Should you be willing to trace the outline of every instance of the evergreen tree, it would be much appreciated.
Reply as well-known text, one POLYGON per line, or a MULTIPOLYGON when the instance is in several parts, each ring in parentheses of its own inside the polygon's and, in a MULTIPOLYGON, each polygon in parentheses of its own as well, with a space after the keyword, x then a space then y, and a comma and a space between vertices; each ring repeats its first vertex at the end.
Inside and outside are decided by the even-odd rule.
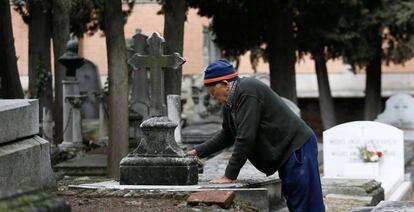
POLYGON ((12 24, 11 18, 10 7, 10 0, 0 0, 0 45, 2 49, 0 52, 0 99, 20 99, 24 98, 19 76, 17 64, 17 59, 14 44, 12 24))
POLYGON ((365 68, 366 72, 365 105, 365 120, 373 120, 382 111, 381 90, 381 80, 382 64, 389 64, 390 62, 398 64, 403 63, 413 56, 412 50, 414 46, 413 33, 414 26, 412 21, 414 17, 414 3, 409 0, 396 1, 386 0, 376 1, 359 1, 361 6, 353 16, 348 17, 349 28, 357 32, 358 36, 352 39, 349 45, 343 51, 344 59, 354 67, 365 68))
POLYGON ((266 0, 260 1, 242 0, 244 1, 232 0, 223 1, 221 0, 187 0, 190 6, 199 9, 199 15, 212 18, 211 29, 215 35, 215 42, 222 50, 225 57, 232 58, 236 58, 250 50, 264 47, 263 56, 269 63, 271 87, 282 96, 290 99, 296 103, 296 88, 294 64, 295 60, 294 28, 293 23, 293 6, 292 1, 284 0, 285 1, 266 0))

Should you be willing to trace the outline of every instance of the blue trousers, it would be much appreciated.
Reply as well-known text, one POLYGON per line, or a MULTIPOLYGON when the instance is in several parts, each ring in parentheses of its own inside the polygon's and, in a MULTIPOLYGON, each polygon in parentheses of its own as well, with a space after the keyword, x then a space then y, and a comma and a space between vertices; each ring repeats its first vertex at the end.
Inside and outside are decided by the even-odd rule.
POLYGON ((315 135, 313 134, 304 145, 290 156, 287 162, 285 162, 279 170, 279 176, 282 182, 282 192, 286 200, 290 212, 324 212, 325 210, 321 186, 317 157, 318 152, 317 149, 317 140, 315 135))

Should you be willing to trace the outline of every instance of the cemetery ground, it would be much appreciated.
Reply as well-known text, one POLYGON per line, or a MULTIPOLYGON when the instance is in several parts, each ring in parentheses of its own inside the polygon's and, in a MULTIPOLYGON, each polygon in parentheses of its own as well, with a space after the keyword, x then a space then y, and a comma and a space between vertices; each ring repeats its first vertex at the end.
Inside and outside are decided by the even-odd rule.
POLYGON ((119 212, 134 211, 259 211, 247 202, 235 201, 228 209, 224 209, 216 205, 211 205, 201 204, 194 206, 187 205, 186 199, 189 197, 189 193, 181 192, 174 193, 143 191, 123 191, 115 190, 115 191, 76 189, 69 189, 68 185, 75 185, 87 183, 93 183, 106 181, 110 180, 104 177, 88 176, 68 177, 70 176, 57 176, 59 177, 57 190, 52 190, 48 192, 51 197, 62 199, 69 203, 73 212, 94 211, 115 211, 119 212))
MULTIPOLYGON (((119 212, 128 211, 262 211, 252 206, 250 202, 234 201, 232 205, 227 209, 223 209, 217 205, 212 205, 200 204, 196 206, 188 205, 186 201, 190 194, 190 192, 171 192, 134 190, 106 190, 77 189, 69 188, 69 186, 108 181, 111 179, 101 176, 65 176, 55 173, 57 181, 57 188, 48 192, 51 197, 65 200, 71 207, 74 212, 81 211, 121 211, 119 212)), ((414 196, 412 193, 407 201, 414 201, 414 196)), ((413 161, 411 161, 409 166, 413 167, 413 161)))

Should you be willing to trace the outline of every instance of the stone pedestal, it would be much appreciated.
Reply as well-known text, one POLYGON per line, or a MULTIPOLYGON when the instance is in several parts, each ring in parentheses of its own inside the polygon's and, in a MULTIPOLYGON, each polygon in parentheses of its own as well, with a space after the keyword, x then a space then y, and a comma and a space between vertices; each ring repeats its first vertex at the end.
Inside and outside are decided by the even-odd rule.
POLYGON ((99 105, 99 141, 102 143, 108 143, 108 120, 107 113, 105 107, 105 102, 102 100, 99 105))
POLYGON ((154 117, 142 122, 141 127, 143 134, 141 141, 136 149, 120 161, 120 185, 186 185, 197 184, 198 180, 198 172, 195 157, 186 157, 175 141, 174 136, 174 130, 178 125, 167 118, 169 117, 154 117))
POLYGON ((67 77, 70 79, 64 80, 62 82, 62 86, 63 86, 62 90, 63 96, 63 130, 64 128, 63 135, 63 142, 68 141, 72 141, 72 121, 70 117, 71 115, 71 109, 72 107, 70 103, 66 101, 66 97, 72 95, 79 95, 79 83, 76 79, 72 77, 73 78, 67 77))
POLYGON ((68 141, 66 140, 62 142, 63 143, 58 146, 63 150, 70 150, 79 151, 84 149, 85 147, 82 142, 82 124, 81 111, 82 105, 88 97, 85 95, 67 95, 65 98, 67 102, 71 105, 71 111, 72 133, 72 140, 68 141))

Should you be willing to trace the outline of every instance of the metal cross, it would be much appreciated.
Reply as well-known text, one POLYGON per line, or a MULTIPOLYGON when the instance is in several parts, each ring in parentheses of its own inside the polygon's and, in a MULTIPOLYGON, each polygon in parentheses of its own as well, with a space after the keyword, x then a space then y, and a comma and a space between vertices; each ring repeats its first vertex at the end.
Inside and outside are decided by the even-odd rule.
POLYGON ((147 43, 149 46, 149 55, 141 55, 137 53, 133 55, 131 59, 128 60, 128 63, 132 66, 134 70, 141 68, 150 68, 150 81, 151 95, 150 102, 151 100, 150 115, 151 117, 160 116, 166 116, 167 114, 165 101, 164 78, 164 73, 161 68, 171 68, 176 69, 185 62, 185 58, 181 57, 179 53, 174 53, 171 55, 164 55, 163 50, 164 52, 165 39, 159 35, 159 33, 155 32, 147 39, 147 43))

